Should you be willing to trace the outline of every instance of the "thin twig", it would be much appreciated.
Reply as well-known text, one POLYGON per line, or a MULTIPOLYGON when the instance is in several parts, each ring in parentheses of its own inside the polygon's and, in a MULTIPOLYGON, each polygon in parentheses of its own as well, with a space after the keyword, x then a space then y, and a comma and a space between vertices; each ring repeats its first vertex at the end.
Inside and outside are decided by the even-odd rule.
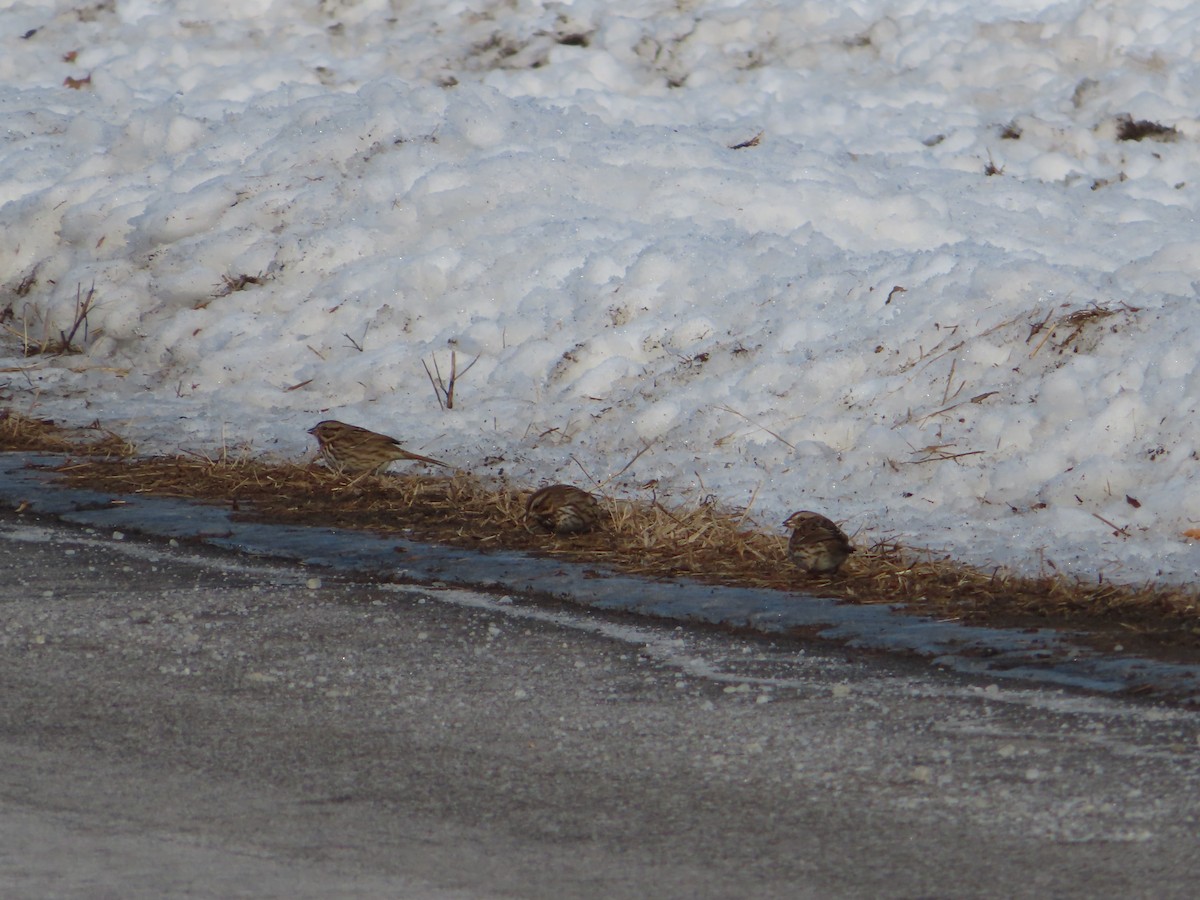
POLYGON ((450 375, 446 391, 446 409, 453 409, 454 403, 454 394, 457 377, 457 366, 456 351, 451 349, 451 360, 450 375))
POLYGON ((988 391, 983 393, 976 395, 967 400, 952 404, 926 414, 920 417, 920 422, 923 423, 936 416, 945 414, 968 404, 979 404, 988 398, 1000 392, 997 391, 988 391))
POLYGON ((600 482, 593 476, 574 454, 570 454, 570 458, 580 469, 588 480, 589 481, 599 487, 601 486, 600 482))
POLYGON ((1114 537, 1119 535, 1127 538, 1131 536, 1126 527, 1119 526, 1096 513, 1092 512, 1091 515, 1095 518, 1114 529, 1114 537))
POLYGON ((431 355, 435 372, 431 373, 428 364, 422 361, 439 402, 443 410, 453 409, 456 384, 459 378, 467 373, 478 361, 482 354, 478 354, 460 373, 457 368, 457 357, 456 350, 451 349, 450 373, 448 382, 443 379, 435 353, 431 355), (433 379, 436 372, 436 381, 433 379))
POLYGON ((451 350, 451 373, 449 382, 447 387, 446 408, 453 409, 454 394, 456 382, 461 375, 465 375, 479 360, 481 354, 477 354, 475 358, 459 373, 457 369, 456 355, 456 351, 451 350))
MULTIPOLYGON (((952 385, 957 363, 957 357, 952 359, 950 370, 947 376, 946 386, 943 394, 942 405, 946 404, 951 399, 950 390, 952 385)), ((954 396, 957 396, 958 392, 963 388, 960 384, 959 391, 955 391, 954 396)))
POLYGON ((652 441, 647 443, 617 472, 611 475, 603 482, 597 485, 600 489, 626 472, 640 457, 651 449, 655 442, 652 441))
POLYGON ((756 501, 757 496, 762 486, 761 482, 754 490, 748 503, 741 515, 737 520, 735 527, 740 528, 744 523, 756 501))
POLYGON ((769 434, 794 451, 796 446, 785 439, 774 431, 753 420, 744 414, 726 405, 719 405, 718 409, 734 414, 754 426, 769 434))
POLYGON ((72 346, 73 340, 81 325, 84 327, 84 338, 85 344, 87 339, 87 318, 94 305, 95 291, 94 280, 86 295, 81 295, 81 284, 77 284, 76 310, 73 324, 69 334, 64 335, 60 330, 61 345, 60 352, 65 353, 77 352, 72 346))
MULTIPOLYGON (((428 364, 422 359, 422 365, 424 367, 441 409, 445 411, 445 404, 442 398, 441 390, 439 388, 439 384, 434 379, 434 375, 430 370, 428 364)), ((435 368, 437 367, 436 356, 433 356, 435 368)), ((440 382, 440 371, 438 377, 440 382)))
POLYGON ((957 460, 963 457, 982 454, 986 451, 979 450, 956 453, 946 452, 944 448, 952 445, 945 444, 943 445, 932 445, 919 449, 913 448, 914 453, 918 452, 928 454, 923 458, 909 461, 909 464, 919 464, 934 461, 957 460))

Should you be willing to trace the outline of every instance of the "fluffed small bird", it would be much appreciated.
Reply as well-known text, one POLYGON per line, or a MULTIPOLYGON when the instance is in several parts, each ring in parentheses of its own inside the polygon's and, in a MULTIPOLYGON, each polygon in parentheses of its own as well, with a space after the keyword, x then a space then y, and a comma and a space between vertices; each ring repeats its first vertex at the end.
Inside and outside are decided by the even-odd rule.
POLYGON ((546 529, 559 534, 571 534, 594 530, 600 524, 601 510, 597 498, 590 493, 574 486, 563 484, 555 484, 540 489, 532 494, 526 505, 526 517, 533 520, 546 529))
POLYGON ((811 574, 831 574, 837 571, 855 549, 845 534, 834 522, 822 515, 811 511, 796 511, 783 523, 785 527, 792 529, 788 547, 788 556, 795 565, 811 574))
POLYGON ((307 431, 318 439, 320 452, 330 469, 338 473, 355 474, 367 473, 380 474, 395 460, 413 460, 446 467, 443 462, 404 450, 395 438, 360 427, 333 420, 324 420, 307 431))

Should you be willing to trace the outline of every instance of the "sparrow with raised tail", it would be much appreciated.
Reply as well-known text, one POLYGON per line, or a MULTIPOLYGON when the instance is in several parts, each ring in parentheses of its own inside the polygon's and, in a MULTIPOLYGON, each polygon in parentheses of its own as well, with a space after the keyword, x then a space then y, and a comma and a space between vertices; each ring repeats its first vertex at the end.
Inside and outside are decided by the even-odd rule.
POLYGON ((831 574, 837 571, 855 549, 843 531, 833 522, 824 516, 811 511, 796 511, 782 524, 792 530, 788 546, 788 556, 795 565, 811 574, 831 574))
POLYGON ((556 484, 542 488, 531 495, 526 505, 526 517, 533 520, 546 529, 559 534, 572 534, 593 530, 599 525, 601 514, 599 502, 595 496, 577 487, 563 484, 556 484))
POLYGON ((381 474, 391 462, 398 460, 413 460, 446 467, 443 462, 404 450, 395 438, 360 427, 333 420, 324 420, 307 431, 318 439, 321 454, 329 468, 337 473, 354 474, 366 473, 381 474))

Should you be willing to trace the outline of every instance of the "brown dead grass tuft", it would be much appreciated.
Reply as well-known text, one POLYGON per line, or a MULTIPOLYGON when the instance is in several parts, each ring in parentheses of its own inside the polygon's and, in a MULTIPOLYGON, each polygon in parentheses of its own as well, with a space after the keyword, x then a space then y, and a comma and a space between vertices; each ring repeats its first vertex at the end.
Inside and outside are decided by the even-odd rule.
MULTIPOLYGON (((254 459, 211 459, 194 455, 133 460, 112 452, 107 459, 73 459, 58 468, 70 481, 95 489, 197 499, 229 506, 239 516, 261 520, 354 528, 477 549, 507 549, 545 554, 652 578, 687 577, 720 584, 819 594, 854 603, 887 603, 946 620, 1017 627, 1056 627, 1084 631, 1095 646, 1200 662, 1200 596, 1194 589, 1155 585, 1133 586, 1087 582, 1054 574, 1032 578, 983 571, 892 542, 860 547, 835 577, 809 578, 787 562, 785 535, 753 522, 745 511, 721 507, 710 499, 670 509, 653 497, 631 500, 602 498, 611 520, 602 531, 573 537, 548 534, 526 524, 523 509, 529 493, 503 483, 488 484, 463 471, 449 476, 406 473, 345 479, 316 466, 254 459)), ((14 422, 11 413, 0 419, 0 448, 49 450, 79 455, 95 446, 126 445, 110 434, 94 446, 72 441, 45 423, 23 418, 14 422)))
POLYGON ((107 458, 125 458, 131 456, 134 450, 133 446, 113 432, 101 428, 98 422, 86 429, 68 431, 57 426, 52 420, 35 418, 10 409, 0 409, 0 451, 39 451, 55 453, 79 453, 107 458))

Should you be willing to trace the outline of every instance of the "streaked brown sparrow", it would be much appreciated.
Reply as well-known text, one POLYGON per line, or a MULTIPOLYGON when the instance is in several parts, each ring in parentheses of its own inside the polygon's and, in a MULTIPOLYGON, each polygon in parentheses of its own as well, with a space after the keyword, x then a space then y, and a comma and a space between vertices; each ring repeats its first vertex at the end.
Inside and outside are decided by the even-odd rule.
POLYGON ((831 574, 836 572, 854 550, 848 538, 836 524, 824 516, 811 511, 796 511, 783 523, 785 527, 792 529, 788 547, 788 555, 793 563, 810 574, 831 574))
POLYGON ((556 484, 542 488, 531 495, 526 505, 526 517, 533 520, 546 529, 562 535, 589 531, 598 527, 601 517, 600 504, 595 496, 579 488, 564 484, 556 484))
POLYGON ((381 474, 391 462, 398 460, 413 460, 443 466, 443 462, 404 450, 395 438, 360 427, 333 420, 324 420, 307 431, 318 439, 320 451, 329 468, 338 473, 355 474, 366 473, 381 474))

